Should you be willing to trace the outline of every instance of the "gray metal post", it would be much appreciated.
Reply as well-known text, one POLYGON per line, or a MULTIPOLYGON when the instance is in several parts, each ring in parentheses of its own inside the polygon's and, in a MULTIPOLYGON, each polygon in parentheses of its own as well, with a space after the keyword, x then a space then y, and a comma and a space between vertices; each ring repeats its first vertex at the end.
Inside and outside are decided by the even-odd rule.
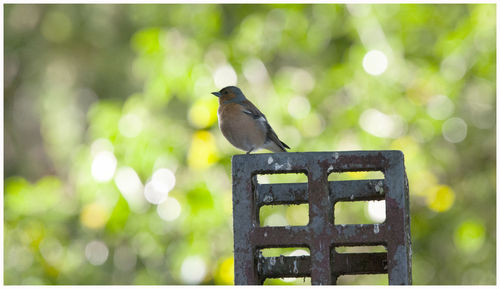
POLYGON ((351 152, 314 152, 236 155, 232 159, 233 179, 233 201, 235 272, 235 284, 240 285, 262 284, 266 278, 289 277, 311 277, 312 284, 335 284, 338 276, 349 274, 373 274, 388 273, 389 284, 411 284, 411 242, 408 185, 405 172, 403 154, 399 151, 355 151, 351 152), (368 200, 386 200, 386 221, 381 224, 361 224, 347 225, 335 223, 333 210, 336 202, 365 201, 368 200), (290 204, 305 204, 309 204, 309 223, 305 226, 269 227, 261 227, 258 220, 260 208, 265 205, 290 204), (256 174, 279 174, 281 173, 305 173, 308 177, 308 183, 286 184, 258 184, 256 174), (383 171, 384 179, 346 181, 328 181, 328 173, 350 171, 383 171), (311 256, 284 257, 263 257, 260 253, 261 249, 275 247, 309 247, 311 256), (335 246, 373 246, 385 245, 388 253, 336 253, 335 246))

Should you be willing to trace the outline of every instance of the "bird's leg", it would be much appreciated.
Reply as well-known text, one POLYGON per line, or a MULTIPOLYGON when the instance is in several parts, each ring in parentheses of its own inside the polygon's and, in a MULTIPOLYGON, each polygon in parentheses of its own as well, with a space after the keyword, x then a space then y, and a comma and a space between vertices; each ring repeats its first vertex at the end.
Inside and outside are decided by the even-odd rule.
POLYGON ((248 152, 247 150, 246 154, 250 154, 250 151, 251 153, 254 149, 254 147, 252 147, 248 152))

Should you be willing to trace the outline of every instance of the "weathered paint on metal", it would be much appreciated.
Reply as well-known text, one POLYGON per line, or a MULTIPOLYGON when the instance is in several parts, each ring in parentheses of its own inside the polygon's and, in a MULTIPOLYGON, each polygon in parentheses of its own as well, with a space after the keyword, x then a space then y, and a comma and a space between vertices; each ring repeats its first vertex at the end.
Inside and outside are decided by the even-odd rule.
POLYGON ((265 278, 284 277, 301 277, 310 276, 312 284, 322 285, 335 284, 338 276, 346 274, 367 274, 388 273, 389 284, 411 284, 411 245, 408 185, 404 168, 404 157, 400 151, 354 151, 352 152, 313 152, 235 155, 232 160, 233 172, 233 202, 235 265, 235 284, 262 284, 265 278), (381 224, 356 224, 352 225, 336 224, 334 218, 334 207, 336 202, 365 201, 368 200, 386 200, 386 221, 381 224), (264 205, 299 204, 309 204, 309 222, 306 226, 260 227, 259 210, 264 205), (256 174, 278 174, 280 173, 305 173, 308 178, 308 183, 286 184, 258 184, 256 174), (333 172, 346 172, 349 171, 382 171, 385 179, 346 181, 328 181, 328 175, 333 172), (280 257, 262 257, 259 250, 274 247, 306 247, 310 249, 310 256, 280 257), (336 253, 335 246, 374 246, 385 245, 388 253, 336 253))

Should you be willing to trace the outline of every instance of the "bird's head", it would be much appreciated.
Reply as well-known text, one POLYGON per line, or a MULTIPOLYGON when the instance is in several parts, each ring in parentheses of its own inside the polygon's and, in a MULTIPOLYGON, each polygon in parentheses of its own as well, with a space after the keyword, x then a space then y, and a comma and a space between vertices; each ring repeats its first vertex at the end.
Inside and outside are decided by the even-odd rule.
POLYGON ((238 87, 234 86, 228 86, 224 88, 217 92, 213 92, 211 93, 219 98, 219 102, 220 104, 233 102, 236 103, 240 103, 246 99, 244 95, 240 89, 238 87))

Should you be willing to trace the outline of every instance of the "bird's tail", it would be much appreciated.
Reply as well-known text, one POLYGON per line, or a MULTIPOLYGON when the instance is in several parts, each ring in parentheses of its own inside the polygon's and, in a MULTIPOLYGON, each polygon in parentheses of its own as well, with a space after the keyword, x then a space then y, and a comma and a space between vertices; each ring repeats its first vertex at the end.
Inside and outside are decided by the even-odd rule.
POLYGON ((291 148, 286 144, 284 142, 280 141, 282 147, 289 149, 291 148))
POLYGON ((267 128, 268 130, 266 136, 266 141, 263 147, 274 152, 286 152, 286 148, 290 149, 290 147, 280 140, 274 131, 268 123, 266 121, 267 128))
POLYGON ((290 148, 290 147, 284 143, 280 141, 277 143, 273 141, 269 141, 264 144, 264 148, 276 153, 281 152, 286 152, 287 147, 289 150, 290 148))

